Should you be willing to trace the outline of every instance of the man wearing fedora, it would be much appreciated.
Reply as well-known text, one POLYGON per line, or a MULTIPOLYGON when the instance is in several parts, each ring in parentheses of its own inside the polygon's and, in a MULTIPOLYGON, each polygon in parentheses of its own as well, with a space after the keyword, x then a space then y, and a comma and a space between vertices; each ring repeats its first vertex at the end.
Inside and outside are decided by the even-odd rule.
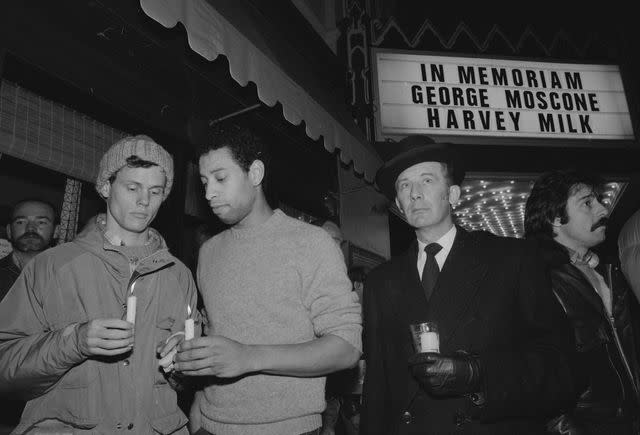
POLYGON ((544 434, 545 417, 571 404, 575 401, 568 361, 572 339, 560 306, 553 297, 547 274, 535 248, 524 240, 497 237, 487 232, 468 232, 454 224, 451 206, 458 201, 464 173, 459 153, 453 144, 434 143, 427 136, 407 136, 397 144, 399 153, 378 171, 376 182, 385 195, 395 202, 415 231, 417 239, 405 253, 379 266, 368 275, 364 291, 364 351, 367 367, 363 395, 362 433, 367 435, 412 434, 544 434), (439 330, 439 353, 415 353, 408 325, 425 321, 434 322, 439 330))

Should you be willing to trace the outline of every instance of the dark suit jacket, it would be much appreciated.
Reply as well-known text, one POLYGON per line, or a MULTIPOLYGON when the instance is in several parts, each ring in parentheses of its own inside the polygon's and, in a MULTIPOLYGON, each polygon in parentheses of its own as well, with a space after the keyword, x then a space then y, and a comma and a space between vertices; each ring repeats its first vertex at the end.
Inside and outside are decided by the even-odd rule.
POLYGON ((547 417, 559 409, 571 406, 575 399, 568 359, 572 344, 570 329, 559 305, 552 294, 548 277, 541 258, 532 244, 522 240, 497 237, 485 232, 468 233, 459 227, 452 248, 444 264, 431 298, 428 304, 417 271, 417 242, 404 254, 374 269, 367 278, 364 291, 364 352, 366 371, 363 395, 364 405, 361 418, 363 435, 420 434, 513 434, 544 433, 543 427, 547 417), (408 324, 419 321, 435 321, 440 329, 440 353, 447 354, 460 350, 479 355, 483 369, 485 404, 479 407, 466 397, 436 398, 422 391, 408 371, 407 360, 413 352, 408 324))

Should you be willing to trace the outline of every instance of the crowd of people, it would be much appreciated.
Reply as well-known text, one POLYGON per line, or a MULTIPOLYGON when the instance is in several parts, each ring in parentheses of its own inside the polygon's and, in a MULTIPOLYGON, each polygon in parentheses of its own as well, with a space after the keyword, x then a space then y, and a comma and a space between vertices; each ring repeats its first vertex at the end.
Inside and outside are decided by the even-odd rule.
POLYGON ((619 234, 619 260, 606 265, 593 250, 605 240, 608 212, 602 201, 603 181, 597 175, 572 169, 551 171, 537 178, 525 208, 525 239, 498 237, 483 231, 466 231, 456 224, 451 208, 459 199, 465 174, 464 157, 454 144, 437 143, 425 136, 409 136, 397 143, 398 153, 379 169, 375 184, 398 207, 417 236, 406 252, 371 270, 347 269, 340 226, 330 220, 312 226, 271 207, 264 194, 270 159, 261 141, 247 130, 224 128, 199 151, 199 171, 206 201, 227 230, 203 238, 194 273, 169 251, 162 235, 150 226, 174 184, 173 158, 163 147, 146 135, 124 137, 102 156, 95 186, 107 210, 91 220, 73 241, 52 247, 58 231, 57 208, 41 199, 26 199, 14 205, 7 231, 9 253, 0 260, 0 394, 4 426, 16 433, 261 435, 404 434, 640 434, 640 375, 637 301, 640 264, 640 211, 633 216, 619 234), (415 349, 409 325, 424 322, 437 325, 438 348, 415 349), (195 392, 187 410, 180 406, 178 392, 195 392), (366 366, 361 392, 357 382, 366 366))

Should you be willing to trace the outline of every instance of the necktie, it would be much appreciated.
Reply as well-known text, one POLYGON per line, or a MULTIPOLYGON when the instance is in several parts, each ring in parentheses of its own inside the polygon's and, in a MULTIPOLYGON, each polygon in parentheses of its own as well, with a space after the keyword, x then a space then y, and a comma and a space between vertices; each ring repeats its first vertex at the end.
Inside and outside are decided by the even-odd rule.
POLYGON ((436 261, 435 256, 443 247, 436 243, 431 243, 426 246, 424 250, 426 254, 426 259, 422 275, 422 285, 428 302, 429 301, 436 283, 440 271, 436 261))

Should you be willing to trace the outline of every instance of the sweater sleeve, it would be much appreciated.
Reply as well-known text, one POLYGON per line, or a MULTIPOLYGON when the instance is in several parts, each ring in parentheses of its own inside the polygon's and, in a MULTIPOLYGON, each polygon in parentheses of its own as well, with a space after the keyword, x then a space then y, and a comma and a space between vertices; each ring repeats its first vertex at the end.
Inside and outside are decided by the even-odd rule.
POLYGON ((361 307, 356 294, 352 289, 352 285, 347 275, 346 268, 342 254, 333 241, 327 234, 321 232, 313 239, 312 250, 306 256, 306 269, 303 273, 304 304, 308 307, 316 336, 322 336, 328 334, 336 335, 349 343, 360 352, 362 349, 361 330, 362 332, 361 307))
POLYGON ((76 324, 71 324, 57 330, 50 329, 43 306, 42 296, 58 285, 55 277, 36 279, 36 271, 47 275, 47 271, 38 269, 40 263, 37 257, 27 265, 0 305, 0 394, 12 393, 29 400, 45 393, 70 369, 85 359, 79 351, 77 344, 76 324))

